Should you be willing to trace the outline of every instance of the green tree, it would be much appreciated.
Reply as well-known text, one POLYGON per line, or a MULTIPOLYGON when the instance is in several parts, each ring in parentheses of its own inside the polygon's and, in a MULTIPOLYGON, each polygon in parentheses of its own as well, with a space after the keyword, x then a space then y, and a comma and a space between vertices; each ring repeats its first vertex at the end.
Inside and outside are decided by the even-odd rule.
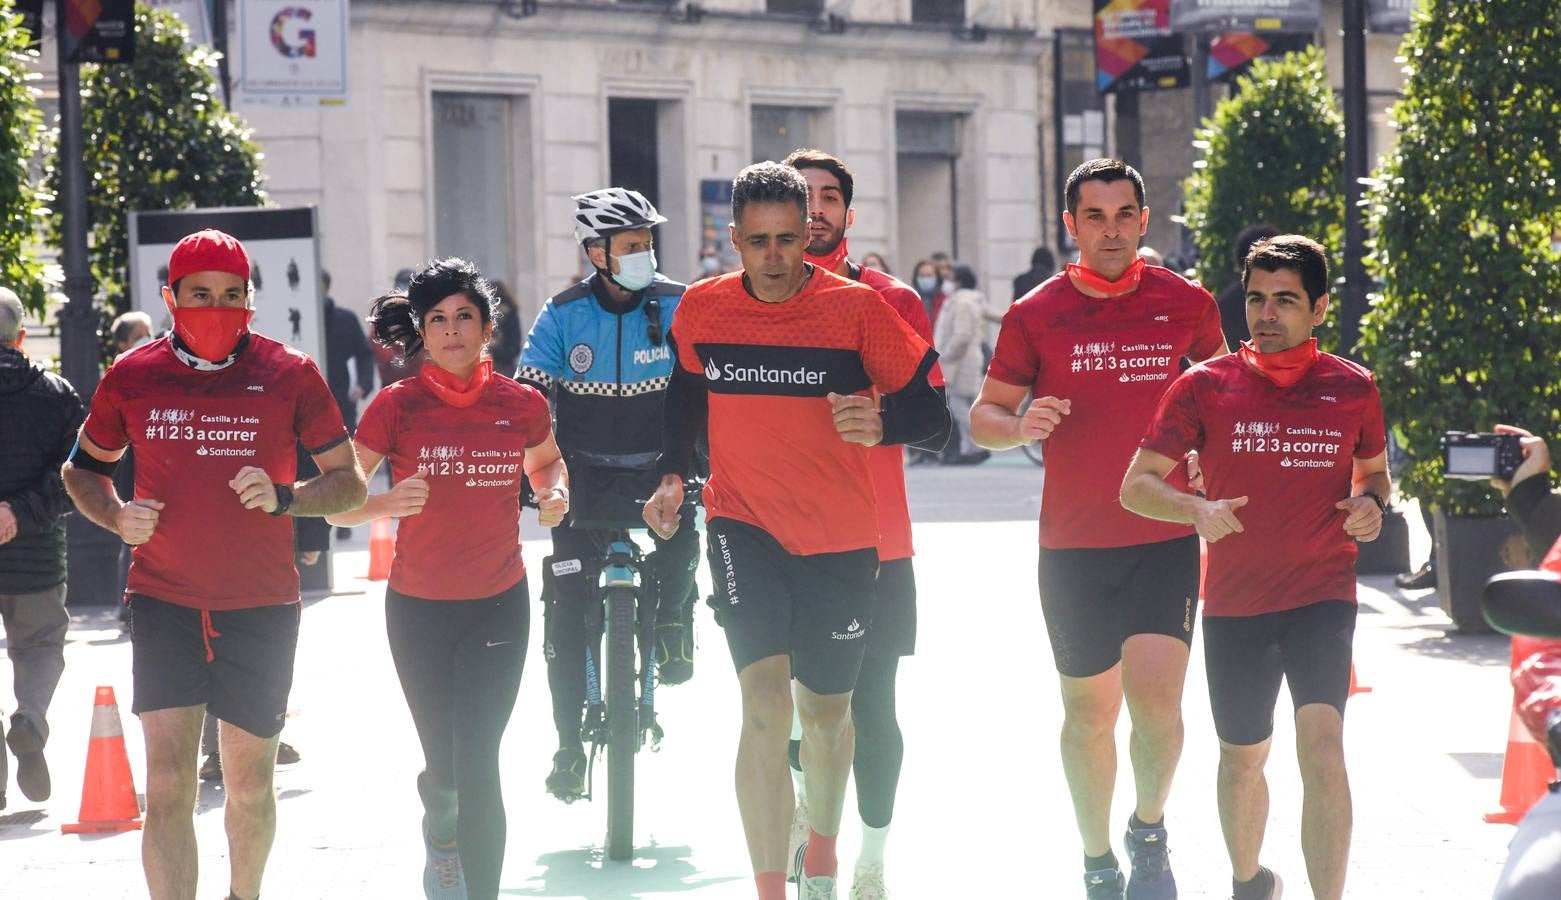
MULTIPOLYGON (((1320 241, 1328 248, 1335 269, 1341 258, 1344 210, 1342 169, 1344 122, 1330 86, 1321 50, 1315 47, 1274 60, 1258 60, 1238 81, 1237 92, 1219 104, 1197 133, 1196 147, 1204 154, 1184 183, 1185 219, 1199 252, 1198 278, 1215 292, 1239 275, 1233 264, 1234 240, 1245 227, 1266 221, 1284 233, 1299 233, 1320 241)), ((1337 339, 1331 314, 1318 337, 1329 350, 1337 339)))
MULTIPOLYGON (((186 25, 171 13, 138 4, 135 9, 136 55, 133 64, 82 65, 81 75, 91 270, 106 316, 128 310, 128 215, 129 211, 260 205, 266 201, 259 169, 260 154, 244 121, 224 106, 214 74, 217 55, 207 47, 190 41, 186 25)), ((57 213, 51 221, 52 235, 57 241, 61 222, 57 213)), ((49 188, 58 188, 58 169, 50 169, 49 188)))
POLYGON ((1445 429, 1484 430, 1503 422, 1528 427, 1555 446, 1561 419, 1561 257, 1550 248, 1561 205, 1555 171, 1561 155, 1561 25, 1552 0, 1505 0, 1499 3, 1426 0, 1403 47, 1407 78, 1403 97, 1393 110, 1399 136, 1394 152, 1383 163, 1368 194, 1372 252, 1367 261, 1383 285, 1363 323, 1362 355, 1378 376, 1389 421, 1402 429, 1413 463, 1399 481, 1406 494, 1438 504, 1449 514, 1496 514, 1500 500, 1488 485, 1443 480, 1439 436, 1445 429))
POLYGON ((38 77, 31 71, 38 54, 29 48, 30 35, 21 28, 21 16, 15 10, 12 0, 0 0, 0 283, 10 288, 37 314, 43 311, 46 289, 43 267, 30 250, 43 212, 30 167, 43 133, 42 115, 36 104, 37 90, 30 83, 38 77))

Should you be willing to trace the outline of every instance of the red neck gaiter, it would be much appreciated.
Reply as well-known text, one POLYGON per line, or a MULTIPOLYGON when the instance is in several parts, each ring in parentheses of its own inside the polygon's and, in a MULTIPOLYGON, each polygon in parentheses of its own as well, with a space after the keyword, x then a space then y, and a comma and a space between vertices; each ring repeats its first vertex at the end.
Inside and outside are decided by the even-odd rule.
POLYGON ((1076 263, 1069 263, 1066 268, 1068 276, 1078 284, 1108 298, 1130 293, 1138 287, 1145 264, 1144 258, 1140 257, 1134 260, 1119 278, 1113 281, 1088 268, 1076 263))
POLYGON ((1243 341, 1237 352, 1241 359, 1251 368, 1279 386, 1288 388, 1298 382, 1316 362, 1319 356, 1316 337, 1294 347, 1274 353, 1264 353, 1256 349, 1250 341, 1243 341))
POLYGON ((492 376, 492 364, 490 359, 482 359, 469 380, 463 380, 434 364, 423 365, 418 374, 419 378, 439 400, 449 406, 457 408, 467 408, 476 404, 481 397, 492 376))
POLYGON ((838 268, 848 258, 848 241, 844 236, 834 251, 825 256, 815 256, 805 253, 804 257, 806 261, 831 273, 835 273, 838 268))

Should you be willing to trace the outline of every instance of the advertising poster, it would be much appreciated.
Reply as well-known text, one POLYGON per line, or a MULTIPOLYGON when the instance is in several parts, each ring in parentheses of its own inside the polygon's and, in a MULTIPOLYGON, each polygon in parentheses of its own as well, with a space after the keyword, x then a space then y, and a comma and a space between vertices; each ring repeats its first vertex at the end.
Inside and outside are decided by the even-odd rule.
POLYGON ((1190 81, 1190 64, 1185 54, 1183 36, 1170 30, 1170 0, 1094 0, 1095 18, 1094 28, 1098 92, 1105 93, 1158 90, 1186 87, 1190 81))

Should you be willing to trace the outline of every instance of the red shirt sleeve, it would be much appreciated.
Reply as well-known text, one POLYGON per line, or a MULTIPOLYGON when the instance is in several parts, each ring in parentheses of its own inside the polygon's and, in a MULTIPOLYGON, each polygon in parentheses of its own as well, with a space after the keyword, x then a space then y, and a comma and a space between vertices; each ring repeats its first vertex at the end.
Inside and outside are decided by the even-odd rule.
POLYGON ((1365 402, 1360 432, 1354 456, 1361 459, 1371 459, 1381 454, 1386 448, 1385 424, 1379 388, 1373 377, 1369 384, 1369 394, 1365 402))
MULTIPOLYGON (((915 292, 896 284, 880 292, 927 345, 933 346, 933 328, 924 306, 915 292)), ((945 382, 940 364, 935 362, 928 378, 930 385, 934 387, 945 387, 945 382)))
POLYGON ((1220 350, 1224 343, 1224 335, 1218 306, 1211 294, 1199 284, 1195 283, 1203 302, 1203 309, 1197 327, 1190 353, 1191 358, 1196 362, 1204 361, 1220 350))
POLYGON ((297 400, 295 410, 294 428, 306 450, 313 453, 336 443, 348 435, 339 409, 324 379, 312 359, 305 359, 303 369, 298 378, 297 400))
POLYGON ((1004 314, 988 372, 990 377, 1011 385, 1031 388, 1040 370, 1041 362, 1038 355, 1035 342, 1026 333, 1022 305, 1015 303, 1004 314))
POLYGON ((1204 440, 1204 432, 1197 404, 1195 377, 1190 373, 1183 373, 1163 395, 1140 446, 1175 460, 1183 459, 1189 451, 1201 448, 1204 440))
POLYGON ((552 425, 550 409, 547 401, 540 393, 530 386, 525 386, 526 421, 526 449, 538 446, 547 440, 551 432, 552 425))
POLYGON ((859 352, 865 369, 874 386, 884 393, 895 393, 905 388, 917 373, 931 348, 892 307, 871 289, 863 289, 870 293, 859 294, 861 341, 859 352))
POLYGON ((397 408, 394 391, 387 388, 380 391, 362 414, 354 438, 357 444, 383 457, 388 456, 393 448, 393 438, 397 408))
POLYGON ((88 415, 84 423, 84 430, 91 441, 105 450, 116 451, 127 446, 130 442, 123 416, 118 404, 120 378, 115 367, 111 366, 101 380, 93 396, 88 415))

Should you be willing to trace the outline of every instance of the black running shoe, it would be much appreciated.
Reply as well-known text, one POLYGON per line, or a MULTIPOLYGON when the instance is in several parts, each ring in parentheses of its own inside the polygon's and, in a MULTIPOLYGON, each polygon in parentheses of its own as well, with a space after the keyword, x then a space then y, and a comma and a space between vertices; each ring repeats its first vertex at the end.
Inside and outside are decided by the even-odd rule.
POLYGON ((566 803, 571 803, 584 795, 587 757, 580 747, 563 747, 554 753, 552 768, 546 780, 546 791, 566 803))

